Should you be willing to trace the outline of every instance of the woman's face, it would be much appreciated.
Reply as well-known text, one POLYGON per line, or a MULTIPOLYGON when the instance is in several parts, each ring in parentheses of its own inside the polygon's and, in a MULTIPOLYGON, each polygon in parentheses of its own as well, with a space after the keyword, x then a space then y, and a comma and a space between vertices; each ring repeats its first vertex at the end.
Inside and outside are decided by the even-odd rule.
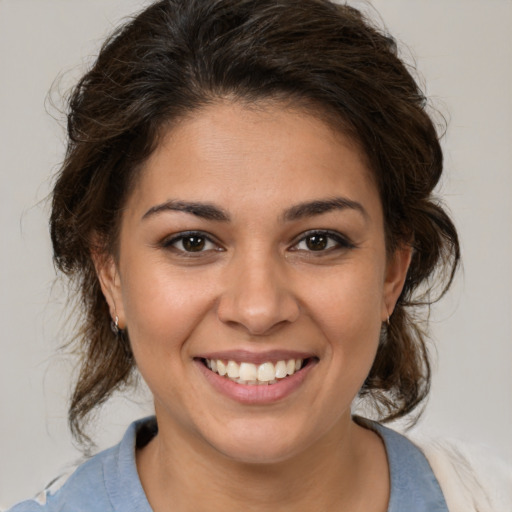
POLYGON ((233 103, 220 103, 204 109, 169 131, 148 161, 122 215, 119 260, 100 267, 101 282, 110 306, 128 331, 137 365, 153 394, 161 434, 192 443, 197 449, 214 450, 234 459, 248 462, 285 460, 300 451, 337 436, 350 424, 350 406, 373 364, 382 323, 392 311, 405 277, 409 253, 404 249, 387 260, 380 197, 357 145, 313 116, 270 104, 252 110, 233 103))

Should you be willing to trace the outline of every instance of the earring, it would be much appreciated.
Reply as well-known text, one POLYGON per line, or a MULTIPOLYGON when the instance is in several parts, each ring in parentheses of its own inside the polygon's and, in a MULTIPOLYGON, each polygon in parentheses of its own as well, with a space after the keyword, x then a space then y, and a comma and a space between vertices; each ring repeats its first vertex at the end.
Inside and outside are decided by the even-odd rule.
POLYGON ((117 315, 115 316, 115 320, 111 320, 111 324, 110 324, 112 332, 117 336, 118 336, 120 332, 119 323, 119 319, 117 315))
POLYGON ((390 318, 388 314, 386 321, 386 324, 389 328, 390 324, 390 318))

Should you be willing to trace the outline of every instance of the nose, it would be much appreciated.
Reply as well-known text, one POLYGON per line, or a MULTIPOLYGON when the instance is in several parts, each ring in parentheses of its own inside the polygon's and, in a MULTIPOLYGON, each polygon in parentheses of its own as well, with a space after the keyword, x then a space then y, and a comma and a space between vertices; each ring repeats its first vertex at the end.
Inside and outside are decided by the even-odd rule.
POLYGON ((234 326, 241 326, 252 335, 264 335, 269 334, 279 327, 296 321, 300 314, 300 305, 292 289, 291 283, 285 274, 283 264, 270 257, 264 258, 253 257, 248 259, 240 257, 229 265, 224 282, 223 292, 219 300, 217 313, 220 320, 225 323, 234 326))

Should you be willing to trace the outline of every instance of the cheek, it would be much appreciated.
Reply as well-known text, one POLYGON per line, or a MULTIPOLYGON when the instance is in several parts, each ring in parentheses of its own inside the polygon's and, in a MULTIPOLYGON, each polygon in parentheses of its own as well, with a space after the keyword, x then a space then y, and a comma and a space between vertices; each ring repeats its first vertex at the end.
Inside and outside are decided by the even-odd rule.
POLYGON ((314 287, 310 287, 310 303, 324 319, 324 323, 331 325, 334 329, 338 328, 342 331, 365 332, 365 326, 380 325, 380 316, 383 297, 383 276, 379 266, 365 265, 354 265, 354 268, 341 268, 324 276, 322 281, 318 281, 314 287))
POLYGON ((140 269, 145 267, 132 267, 132 271, 123 282, 123 301, 125 308, 127 326, 134 352, 154 351, 158 346, 158 351, 171 352, 176 356, 176 349, 180 350, 192 331, 209 309, 212 301, 210 290, 205 281, 198 276, 188 275, 179 275, 147 265, 145 271, 140 269))
POLYGON ((337 272, 333 272, 324 282, 322 286, 315 287, 310 296, 310 311, 323 331, 324 336, 329 342, 327 347, 336 366, 347 371, 364 373, 364 369, 372 364, 379 342, 381 327, 381 309, 383 293, 383 281, 379 266, 366 265, 358 269, 341 269, 337 272))

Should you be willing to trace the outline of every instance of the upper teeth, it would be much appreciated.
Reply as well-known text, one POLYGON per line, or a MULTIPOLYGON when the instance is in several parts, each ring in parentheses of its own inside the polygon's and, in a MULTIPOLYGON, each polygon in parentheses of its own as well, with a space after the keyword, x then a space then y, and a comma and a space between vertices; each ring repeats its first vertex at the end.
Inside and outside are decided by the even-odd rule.
POLYGON ((220 360, 206 359, 206 365, 214 372, 227 377, 240 383, 247 384, 274 383, 277 379, 281 379, 293 374, 301 368, 303 363, 302 359, 281 360, 274 363, 269 361, 258 365, 247 362, 238 363, 232 360, 226 361, 220 360))

